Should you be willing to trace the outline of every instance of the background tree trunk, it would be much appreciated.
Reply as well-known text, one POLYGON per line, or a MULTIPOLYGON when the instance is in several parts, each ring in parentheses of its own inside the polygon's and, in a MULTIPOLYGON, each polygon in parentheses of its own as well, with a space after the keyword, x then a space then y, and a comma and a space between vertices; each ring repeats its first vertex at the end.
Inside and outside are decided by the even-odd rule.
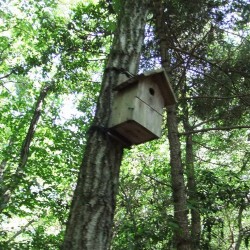
MULTIPOLYGON (((13 192, 18 186, 23 176, 23 172, 25 167, 28 160, 30 147, 35 131, 36 127, 41 115, 42 107, 44 103, 47 96, 52 89, 52 88, 51 84, 47 86, 43 87, 36 102, 32 119, 29 126, 26 136, 22 144, 22 146, 20 152, 19 162, 17 168, 15 172, 11 177, 11 182, 7 185, 2 184, 0 191, 0 213, 5 209, 7 205, 11 198, 11 196, 13 192)), ((1 162, 1 174, 0 178, 3 182, 5 178, 4 174, 5 175, 4 169, 6 164, 8 163, 5 160, 1 162)), ((13 143, 10 139, 9 147, 13 143)))
POLYGON ((200 245, 201 225, 200 213, 199 211, 197 193, 194 165, 193 148, 193 142, 192 135, 190 135, 186 137, 186 163, 187 181, 188 193, 189 197, 189 201, 192 207, 191 208, 191 230, 192 250, 196 250, 200 249, 200 245))
MULTIPOLYGON (((186 145, 185 149, 186 153, 185 157, 187 181, 188 195, 188 201, 191 206, 190 210, 191 212, 191 234, 192 250, 196 250, 200 249, 201 226, 201 221, 199 207, 199 200, 197 192, 196 177, 194 165, 195 160, 194 157, 193 136, 193 134, 186 135, 186 145)), ((193 131, 193 129, 190 123, 189 107, 187 102, 182 103, 183 111, 183 124, 185 132, 193 131)), ((183 84, 182 93, 184 99, 187 95, 186 87, 187 89, 186 83, 183 84)))
POLYGON ((75 190, 68 221, 63 246, 63 250, 84 249, 95 250, 104 249, 108 249, 111 241, 116 195, 118 187, 119 173, 123 150, 123 146, 111 137, 105 132, 112 110, 113 93, 112 89, 116 84, 124 79, 117 69, 122 68, 134 74, 138 71, 139 60, 144 37, 144 28, 148 11, 147 4, 148 0, 142 0, 136 1, 128 0, 126 1, 121 1, 120 6, 122 6, 118 22, 118 27, 104 74, 102 83, 102 87, 98 102, 96 113, 92 126, 91 126, 84 156, 81 166, 77 185, 75 190))
MULTIPOLYGON (((179 228, 174 231, 174 246, 179 250, 184 250, 191 249, 188 222, 187 212, 188 212, 187 208, 186 187, 185 189, 184 174, 183 167, 181 157, 181 148, 178 133, 177 109, 177 105, 172 105, 167 108, 167 120, 168 136, 170 148, 171 168, 171 182, 173 195, 174 211, 174 218, 179 227, 179 228)), ((154 3, 154 12, 156 19, 156 31, 158 36, 160 40, 160 53, 162 64, 165 70, 169 73, 170 61, 168 54, 168 49, 169 49, 166 38, 168 34, 167 33, 165 25, 164 13, 164 9, 161 1, 156 0, 154 3)))
POLYGON ((181 160, 181 150, 180 143, 178 135, 178 127, 176 111, 176 105, 168 107, 167 114, 168 112, 167 120, 168 132, 168 136, 170 147, 170 154, 171 162, 170 160, 171 170, 171 181, 173 194, 174 210, 174 217, 176 222, 178 223, 179 227, 174 233, 174 241, 176 246, 178 250, 182 250, 191 249, 190 244, 190 240, 187 213, 188 212, 187 207, 186 189, 185 187, 183 166, 181 160))
POLYGON ((238 215, 238 236, 236 241, 235 250, 240 250, 241 243, 243 238, 243 232, 242 219, 243 213, 245 206, 244 202, 243 200, 243 204, 240 205, 238 215))

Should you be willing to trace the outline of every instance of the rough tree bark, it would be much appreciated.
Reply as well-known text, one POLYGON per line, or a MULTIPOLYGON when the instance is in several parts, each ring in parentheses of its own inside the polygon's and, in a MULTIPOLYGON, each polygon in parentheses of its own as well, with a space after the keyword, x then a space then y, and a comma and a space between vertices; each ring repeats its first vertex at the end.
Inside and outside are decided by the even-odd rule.
POLYGON ((185 187, 183 166, 181 160, 181 150, 180 143, 178 135, 178 125, 176 111, 176 105, 167 108, 168 117, 167 118, 168 136, 170 147, 170 157, 171 159, 170 163, 171 167, 171 181, 173 194, 174 210, 174 217, 179 226, 179 230, 174 231, 174 238, 175 244, 178 250, 184 250, 191 249, 190 245, 190 241, 187 212, 188 212, 187 207, 186 189, 185 187))
POLYGON ((122 9, 119 17, 117 30, 113 44, 103 76, 102 86, 93 123, 90 129, 85 151, 79 174, 76 188, 74 194, 62 249, 67 250, 78 250, 82 249, 95 250, 108 249, 111 241, 113 221, 119 177, 119 170, 121 162, 123 150, 123 145, 106 132, 111 113, 111 108, 114 94, 113 87, 119 82, 124 80, 124 76, 118 72, 120 67, 134 74, 138 71, 139 60, 144 37, 144 32, 148 6, 147 7, 148 0, 140 0, 136 1, 130 0, 123 0, 121 3, 122 9))
POLYGON ((201 225, 201 221, 199 209, 198 204, 198 199, 195 174, 194 163, 194 162, 193 140, 192 135, 188 135, 186 138, 186 163, 187 181, 188 193, 189 197, 189 201, 192 205, 191 212, 191 232, 192 250, 196 250, 200 249, 200 245, 201 225))
MULTIPOLYGON (((180 228, 174 231, 174 246, 179 250, 186 250, 191 249, 188 222, 187 211, 187 201, 185 184, 183 166, 181 158, 181 148, 178 133, 177 108, 176 104, 167 108, 167 120, 168 136, 170 148, 170 154, 171 162, 170 160, 171 170, 171 182, 173 195, 174 209, 174 218, 179 227, 180 228)), ((168 34, 165 23, 164 12, 164 8, 161 0, 154 0, 154 13, 156 20, 156 30, 160 45, 160 53, 162 65, 168 73, 169 71, 170 61, 168 53, 169 46, 166 37, 167 39, 168 34)))
POLYGON ((243 212, 246 206, 245 201, 242 201, 244 202, 240 205, 238 215, 237 222, 238 220, 238 237, 236 241, 235 248, 235 250, 240 250, 242 239, 243 241, 243 233, 244 233, 243 229, 242 220, 243 212))
MULTIPOLYGON (((1 174, 1 178, 2 182, 0 190, 0 213, 5 209, 7 205, 11 198, 11 196, 13 192, 18 186, 22 177, 22 174, 26 165, 29 155, 30 144, 31 144, 35 131, 38 122, 41 115, 42 107, 44 103, 45 99, 49 93, 51 91, 52 87, 51 85, 46 85, 48 86, 43 87, 36 102, 32 119, 31 120, 26 136, 22 144, 22 146, 20 152, 19 162, 17 168, 15 172, 11 177, 11 181, 8 185, 4 185, 3 183, 5 178, 5 174, 4 169, 7 163, 7 160, 2 161, 1 165, 2 167, 1 174)), ((9 146, 11 146, 12 142, 11 140, 9 146)))
MULTIPOLYGON (((199 250, 200 248, 201 225, 201 221, 199 207, 199 201, 196 182, 196 177, 194 165, 195 160, 194 158, 193 135, 188 133, 186 136, 186 145, 185 149, 186 153, 185 160, 187 180, 188 196, 188 201, 191 205, 191 244, 192 250, 199 250)), ((189 106, 187 102, 184 102, 182 105, 184 114, 183 119, 183 124, 185 132, 188 132, 194 130, 190 123, 189 106)), ((187 95, 186 84, 183 84, 182 91, 182 95, 184 99, 187 95)))

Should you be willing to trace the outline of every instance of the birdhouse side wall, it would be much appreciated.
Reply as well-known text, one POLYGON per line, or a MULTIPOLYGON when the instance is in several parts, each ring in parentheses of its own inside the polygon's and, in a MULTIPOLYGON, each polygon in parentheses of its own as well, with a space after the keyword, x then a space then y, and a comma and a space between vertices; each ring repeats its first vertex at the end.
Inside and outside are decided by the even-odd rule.
POLYGON ((109 123, 109 127, 112 127, 127 121, 128 120, 132 120, 134 108, 134 102, 137 90, 137 83, 133 85, 128 87, 115 93, 112 109, 112 112, 111 117, 109 123))

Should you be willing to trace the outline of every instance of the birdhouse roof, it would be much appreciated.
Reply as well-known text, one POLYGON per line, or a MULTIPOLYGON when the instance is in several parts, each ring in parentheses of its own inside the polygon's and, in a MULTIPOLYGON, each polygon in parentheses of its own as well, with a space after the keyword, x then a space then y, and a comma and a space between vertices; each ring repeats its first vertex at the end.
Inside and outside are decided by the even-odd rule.
POLYGON ((150 78, 152 82, 156 83, 160 89, 162 95, 164 99, 165 106, 174 105, 177 101, 169 80, 167 75, 164 69, 163 68, 155 70, 145 72, 139 75, 137 75, 115 86, 114 90, 121 90, 133 84, 135 84, 139 82, 144 80, 146 78, 150 78))

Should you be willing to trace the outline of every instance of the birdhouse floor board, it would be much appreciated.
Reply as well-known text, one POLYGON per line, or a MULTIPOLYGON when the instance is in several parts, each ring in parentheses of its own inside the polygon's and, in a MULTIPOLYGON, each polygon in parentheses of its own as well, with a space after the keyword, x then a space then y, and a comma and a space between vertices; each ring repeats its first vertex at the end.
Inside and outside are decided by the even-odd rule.
POLYGON ((131 120, 132 121, 127 121, 117 126, 112 128, 112 130, 113 130, 119 134, 124 138, 132 144, 130 145, 136 145, 148 141, 159 138, 159 137, 154 134, 136 122, 131 120))

